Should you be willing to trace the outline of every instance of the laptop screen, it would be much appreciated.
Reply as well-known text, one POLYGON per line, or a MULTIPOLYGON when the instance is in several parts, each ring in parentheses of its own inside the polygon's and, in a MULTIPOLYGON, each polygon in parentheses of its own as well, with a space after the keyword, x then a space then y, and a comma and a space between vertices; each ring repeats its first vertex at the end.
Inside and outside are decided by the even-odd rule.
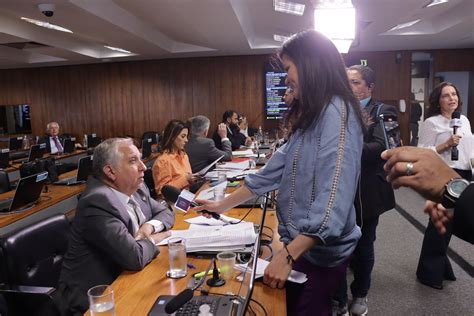
POLYGON ((0 150, 0 168, 4 169, 9 167, 9 149, 7 148, 5 148, 0 150))
POLYGON ((10 151, 18 150, 21 149, 22 145, 23 138, 21 136, 19 137, 13 137, 9 139, 9 147, 10 151))
POLYGON ((14 211, 27 206, 36 202, 39 198, 43 188, 48 176, 48 171, 40 173, 25 177, 20 179, 17 187, 15 193, 12 203, 11 203, 9 211, 14 211))
POLYGON ((244 316, 250 302, 253 290, 257 268, 257 264, 260 251, 260 245, 261 235, 263 230, 265 217, 267 208, 267 204, 268 195, 265 196, 265 201, 260 221, 260 229, 258 234, 248 263, 247 268, 243 276, 242 282, 240 286, 239 291, 237 296, 239 301, 240 306, 238 307, 236 315, 240 316, 244 316))
POLYGON ((45 154, 47 150, 46 147, 46 143, 41 143, 43 144, 38 144, 31 146, 28 160, 29 162, 33 161, 38 158, 42 158, 44 154, 45 154))
POLYGON ((76 138, 72 137, 71 138, 67 138, 64 140, 63 147, 63 152, 66 153, 70 153, 74 152, 75 146, 75 144, 76 138))
POLYGON ((151 154, 151 148, 153 143, 153 139, 151 138, 147 138, 142 140, 142 159, 144 159, 148 158, 151 154))
POLYGON ((92 155, 81 158, 78 163, 77 183, 78 182, 86 182, 89 175, 92 173, 93 155, 92 155))

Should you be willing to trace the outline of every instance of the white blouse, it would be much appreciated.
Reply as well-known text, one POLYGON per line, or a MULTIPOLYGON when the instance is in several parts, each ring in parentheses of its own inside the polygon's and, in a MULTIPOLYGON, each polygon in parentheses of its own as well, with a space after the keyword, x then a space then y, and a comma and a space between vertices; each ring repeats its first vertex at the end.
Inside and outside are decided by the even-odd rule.
MULTIPOLYGON (((440 114, 427 119, 421 124, 419 134, 418 147, 423 147, 430 148, 436 151, 436 146, 446 142, 450 138, 453 133, 453 129, 450 125, 450 120, 440 114)), ((447 150, 440 154, 440 157, 452 168, 463 170, 471 170, 470 158, 474 158, 474 140, 469 121, 464 115, 461 115, 462 126, 457 129, 457 135, 461 135, 462 137, 457 147, 459 152, 459 160, 455 161, 451 161, 451 150, 447 150)))

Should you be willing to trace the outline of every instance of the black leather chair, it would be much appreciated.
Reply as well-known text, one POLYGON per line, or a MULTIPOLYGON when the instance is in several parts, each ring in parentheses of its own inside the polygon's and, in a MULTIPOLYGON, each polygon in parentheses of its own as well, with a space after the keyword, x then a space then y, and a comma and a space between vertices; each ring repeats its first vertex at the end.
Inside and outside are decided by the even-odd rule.
POLYGON ((10 183, 9 177, 7 172, 3 170, 0 170, 0 193, 2 193, 10 191, 12 189, 10 183))
POLYGON ((144 181, 150 192, 151 197, 155 199, 157 198, 157 193, 155 189, 154 179, 153 178, 152 169, 149 168, 145 170, 144 175, 144 181))
POLYGON ((152 142, 155 144, 158 144, 159 140, 159 135, 160 133, 156 131, 148 131, 144 132, 141 138, 141 140, 143 140, 147 138, 152 138, 152 142))
POLYGON ((7 301, 9 315, 57 315, 58 311, 53 301, 54 291, 57 286, 64 256, 67 250, 69 230, 69 222, 65 215, 60 214, 51 217, 7 235, 1 241, 1 260, 2 270, 6 271, 5 280, 6 285, 0 290, 0 294, 4 295, 7 301))

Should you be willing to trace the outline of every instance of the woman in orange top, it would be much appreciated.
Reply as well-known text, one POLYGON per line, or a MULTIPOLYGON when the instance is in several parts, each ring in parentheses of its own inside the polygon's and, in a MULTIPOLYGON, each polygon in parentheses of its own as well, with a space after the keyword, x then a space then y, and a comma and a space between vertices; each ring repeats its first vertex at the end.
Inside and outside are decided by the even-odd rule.
POLYGON ((189 188, 190 185, 195 182, 196 176, 192 174, 191 168, 188 156, 184 151, 184 147, 188 140, 188 128, 185 123, 179 120, 171 120, 165 128, 161 142, 161 154, 156 160, 152 169, 156 192, 161 196, 161 190, 164 185, 171 185, 180 189, 189 188))

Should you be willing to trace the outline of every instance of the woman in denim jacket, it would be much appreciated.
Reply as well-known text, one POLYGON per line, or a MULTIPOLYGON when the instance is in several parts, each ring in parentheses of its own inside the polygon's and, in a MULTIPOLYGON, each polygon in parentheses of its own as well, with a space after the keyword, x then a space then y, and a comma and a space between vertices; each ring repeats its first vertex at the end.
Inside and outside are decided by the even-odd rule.
POLYGON ((205 205, 195 208, 196 212, 204 209, 221 213, 256 195, 260 195, 273 190, 278 190, 277 207, 280 235, 285 247, 274 255, 264 274, 264 283, 273 288, 283 288, 292 269, 304 272, 309 278, 304 284, 287 284, 287 301, 288 315, 331 315, 331 299, 346 269, 349 257, 353 251, 360 236, 360 230, 355 221, 354 199, 360 171, 364 127, 359 104, 351 90, 342 58, 330 40, 315 31, 306 31, 297 34, 284 43, 278 55, 287 73, 286 84, 292 89, 295 99, 286 118, 287 125, 292 130, 288 142, 276 151, 265 167, 255 174, 247 176, 244 185, 222 201, 197 201, 205 205))

